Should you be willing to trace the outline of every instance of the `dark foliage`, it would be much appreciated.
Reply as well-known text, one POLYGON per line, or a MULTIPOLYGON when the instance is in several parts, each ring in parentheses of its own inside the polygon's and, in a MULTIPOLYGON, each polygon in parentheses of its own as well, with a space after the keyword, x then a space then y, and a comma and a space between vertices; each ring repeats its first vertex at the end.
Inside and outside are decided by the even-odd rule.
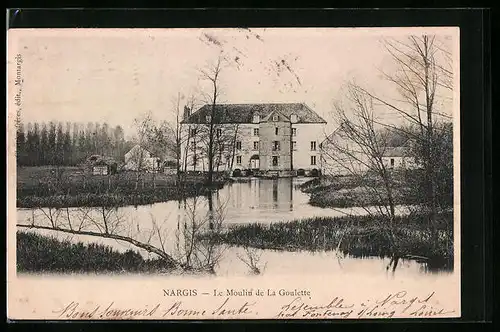
MULTIPOLYGON (((313 206, 343 208, 362 206, 374 206, 381 203, 376 196, 366 188, 382 188, 382 183, 374 177, 368 175, 364 178, 347 176, 341 176, 317 178, 308 181, 298 186, 302 191, 311 194, 309 203, 313 206)), ((419 191, 414 189, 413 182, 419 179, 419 170, 407 170, 409 171, 398 172, 394 171, 393 176, 394 187, 393 188, 394 200, 396 205, 411 205, 423 203, 423 198, 419 195, 419 191)))
MULTIPOLYGON (((287 222, 273 223, 269 225, 257 224, 240 225, 232 227, 226 232, 218 236, 216 240, 227 244, 267 249, 294 251, 307 250, 311 251, 334 250, 339 249, 343 254, 358 257, 371 256, 390 257, 393 253, 389 239, 387 235, 389 226, 385 221, 375 220, 375 216, 347 216, 345 217, 319 217, 287 222)), ((431 235, 425 223, 426 217, 419 215, 413 215, 402 217, 397 217, 393 229, 397 239, 397 254, 402 256, 419 258, 431 263, 441 262, 440 267, 451 268, 453 261, 453 213, 442 213, 439 217, 439 224, 440 240, 437 246, 431 246, 431 235)))
POLYGON ((41 235, 29 232, 20 232, 17 232, 17 272, 24 272, 80 273, 85 272, 150 272, 167 271, 173 267, 160 258, 150 259, 145 259, 137 252, 132 250, 128 250, 124 252, 118 252, 107 246, 92 243, 87 245, 80 242, 76 243, 72 243, 68 241, 61 241, 55 238, 41 235))
MULTIPOLYGON (((431 175, 435 186, 434 190, 434 194, 438 208, 444 208, 453 206, 453 181, 454 177, 453 170, 453 127, 452 123, 438 123, 434 129, 432 140, 433 143, 430 150, 433 167, 433 171, 431 175)), ((413 174, 409 174, 409 194, 416 196, 422 201, 428 200, 430 196, 428 192, 428 179, 422 169, 420 172, 413 172, 413 174)), ((424 163, 425 159, 426 148, 425 141, 417 141, 412 147, 412 153, 415 157, 417 161, 424 163)))
POLYGON ((117 160, 122 160, 126 152, 132 147, 132 142, 125 141, 123 128, 119 126, 112 128, 106 123, 89 123, 85 124, 68 122, 66 123, 57 122, 43 123, 29 123, 25 126, 19 121, 17 128, 16 143, 16 153, 18 166, 62 165, 66 166, 75 165, 84 162, 87 157, 94 154, 105 155, 111 156, 117 160))

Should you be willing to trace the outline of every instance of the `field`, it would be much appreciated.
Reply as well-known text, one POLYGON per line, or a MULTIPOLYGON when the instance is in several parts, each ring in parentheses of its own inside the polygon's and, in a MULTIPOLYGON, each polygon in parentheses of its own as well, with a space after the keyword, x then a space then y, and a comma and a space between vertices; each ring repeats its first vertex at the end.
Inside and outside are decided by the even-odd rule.
MULTIPOLYGON (((87 174, 77 167, 56 167, 44 166, 42 167, 17 167, 17 206, 25 208, 34 207, 98 206, 103 204, 107 204, 120 206, 125 205, 137 205, 148 204, 197 195, 202 195, 211 190, 204 185, 205 178, 201 175, 184 175, 180 184, 175 175, 159 173, 155 174, 149 173, 140 173, 138 178, 137 172, 122 172, 108 176, 87 174)), ((225 181, 220 178, 215 180, 214 187, 220 187, 225 181)))
MULTIPOLYGON (((89 175, 84 173, 82 169, 78 167, 64 166, 59 167, 51 166, 40 166, 36 167, 17 167, 17 183, 19 187, 28 188, 52 181, 56 181, 58 177, 61 182, 76 188, 82 188, 86 186, 89 188, 99 186, 107 187, 110 180, 112 188, 118 187, 123 188, 133 188, 135 185, 137 174, 136 172, 126 171, 108 176, 102 175, 89 175)), ((158 174, 148 173, 141 173, 139 186, 142 187, 168 187, 175 185, 176 181, 176 176, 171 174, 157 173, 158 174)), ((203 176, 190 175, 188 181, 193 182, 203 182, 203 176)))

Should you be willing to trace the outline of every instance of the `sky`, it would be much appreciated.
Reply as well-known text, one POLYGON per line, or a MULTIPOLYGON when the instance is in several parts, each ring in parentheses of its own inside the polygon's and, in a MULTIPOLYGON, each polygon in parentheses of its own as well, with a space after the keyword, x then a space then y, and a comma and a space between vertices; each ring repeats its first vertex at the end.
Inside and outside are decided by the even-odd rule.
MULTIPOLYGON (((327 121, 330 131, 337 127, 332 114, 334 100, 342 97, 342 86, 345 81, 354 79, 359 83, 385 93, 394 91, 380 75, 380 69, 391 70, 391 61, 381 43, 382 37, 393 36, 400 38, 419 31, 399 28, 391 29, 341 29, 337 28, 315 29, 253 28, 244 29, 38 29, 9 32, 9 55, 22 54, 23 59, 22 68, 22 119, 24 123, 41 121, 107 122, 110 126, 122 125, 127 134, 133 134, 133 120, 145 112, 151 112, 157 120, 172 120, 176 96, 181 96, 181 108, 191 96, 197 98, 199 107, 203 102, 203 95, 210 92, 209 81, 203 80, 200 71, 209 67, 222 53, 226 60, 220 75, 221 103, 236 103, 304 102, 327 121)), ((447 37, 456 30, 436 29, 452 47, 456 45, 447 37)), ((13 57, 9 56, 9 63, 14 62, 13 57)))

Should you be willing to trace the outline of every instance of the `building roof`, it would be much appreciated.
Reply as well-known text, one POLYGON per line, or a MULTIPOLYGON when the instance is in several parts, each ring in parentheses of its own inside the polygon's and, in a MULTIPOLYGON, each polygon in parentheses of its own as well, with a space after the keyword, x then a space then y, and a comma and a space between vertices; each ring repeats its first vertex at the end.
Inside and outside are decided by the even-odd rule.
MULTIPOLYGON (((304 103, 264 103, 260 104, 217 104, 215 112, 216 116, 215 123, 252 123, 254 114, 258 114, 262 120, 276 111, 289 119, 292 114, 297 115, 297 123, 326 123, 326 121, 304 103)), ((212 105, 206 104, 188 117, 181 123, 197 123, 195 124, 207 123, 206 117, 211 114, 212 105)))
POLYGON ((328 143, 334 139, 339 133, 342 128, 342 126, 340 126, 338 127, 330 133, 331 134, 326 135, 325 139, 321 142, 321 144, 328 143))
POLYGON ((126 155, 128 154, 132 154, 141 149, 146 152, 150 153, 151 155, 151 152, 147 149, 143 147, 138 144, 134 145, 126 154, 126 155))
POLYGON ((383 157, 403 157, 407 156, 408 152, 406 147, 398 146, 400 147, 386 147, 383 154, 383 157))
POLYGON ((117 162, 111 157, 99 155, 93 155, 86 159, 88 164, 92 165, 93 166, 106 165, 110 165, 117 164, 117 162))

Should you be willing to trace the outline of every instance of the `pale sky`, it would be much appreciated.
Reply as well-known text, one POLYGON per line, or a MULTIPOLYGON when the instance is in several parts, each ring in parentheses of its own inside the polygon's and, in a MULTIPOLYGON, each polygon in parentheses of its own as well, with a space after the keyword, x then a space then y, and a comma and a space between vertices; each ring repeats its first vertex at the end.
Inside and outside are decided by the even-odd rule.
MULTIPOLYGON (((390 35, 406 36, 411 30, 395 29, 280 29, 273 28, 253 29, 94 29, 22 30, 9 34, 9 54, 21 53, 23 58, 22 75, 24 82, 22 93, 22 122, 45 121, 108 122, 111 126, 122 125, 128 135, 133 134, 133 119, 145 112, 151 111, 158 120, 168 120, 172 115, 172 102, 179 93, 187 97, 193 95, 201 98, 201 92, 210 93, 207 82, 200 80, 199 69, 216 60, 221 50, 232 63, 221 72, 222 94, 218 102, 238 103, 304 102, 329 122, 330 130, 336 126, 331 117, 333 99, 338 98, 343 81, 354 78, 364 85, 384 90, 389 86, 381 78, 378 69, 390 67, 390 61, 380 42, 382 37, 390 35)), ((435 29, 447 36, 456 31, 435 29)))

